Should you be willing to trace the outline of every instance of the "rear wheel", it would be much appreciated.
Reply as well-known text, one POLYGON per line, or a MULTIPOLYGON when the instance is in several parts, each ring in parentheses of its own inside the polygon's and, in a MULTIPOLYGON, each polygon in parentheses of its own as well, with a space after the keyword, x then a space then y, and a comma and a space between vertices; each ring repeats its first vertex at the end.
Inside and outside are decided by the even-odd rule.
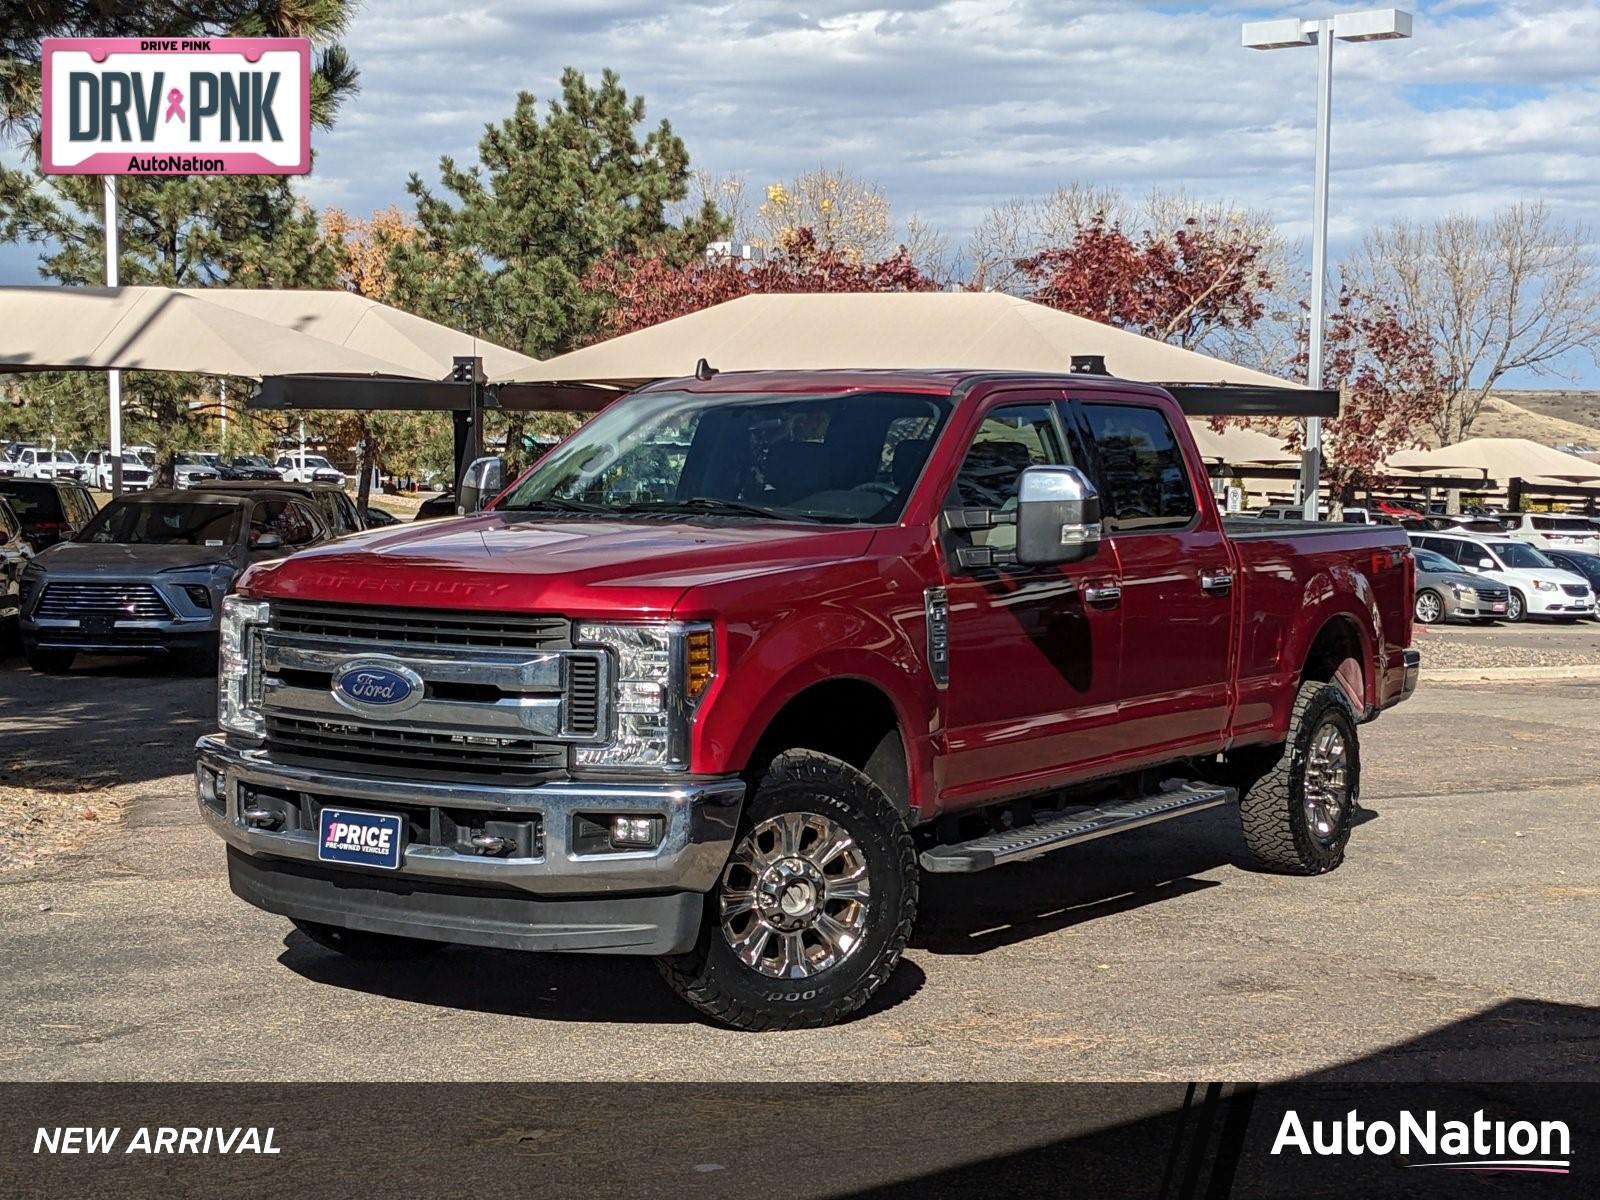
POLYGON ((774 759, 755 787, 740 826, 739 839, 708 902, 699 941, 690 953, 658 960, 663 974, 674 992, 719 1023, 750 1031, 829 1026, 864 1005, 893 972, 913 927, 918 891, 918 867, 910 833, 889 797, 865 775, 839 760, 812 751, 790 751, 774 759))
POLYGON ((1442 596, 1431 589, 1424 589, 1416 594, 1414 605, 1414 616, 1418 623, 1428 625, 1440 623, 1445 617, 1445 606, 1442 596))
POLYGON ((1517 623, 1522 622, 1527 616, 1525 596, 1513 588, 1508 595, 1507 608, 1505 616, 1508 622, 1517 623))
POLYGON ((1360 763, 1355 714, 1343 690, 1334 684, 1307 680, 1298 690, 1287 740, 1277 761, 1257 780, 1240 801, 1245 843, 1261 864, 1269 870, 1308 875, 1331 871, 1342 863, 1359 791, 1360 763))
POLYGON ((319 945, 354 959, 382 961, 406 960, 429 956, 443 949, 447 943, 350 929, 322 923, 293 919, 293 924, 307 937, 319 945))
POLYGON ((32 669, 43 674, 59 674, 69 671, 76 657, 76 653, 70 650, 48 649, 34 647, 25 649, 25 658, 32 669))

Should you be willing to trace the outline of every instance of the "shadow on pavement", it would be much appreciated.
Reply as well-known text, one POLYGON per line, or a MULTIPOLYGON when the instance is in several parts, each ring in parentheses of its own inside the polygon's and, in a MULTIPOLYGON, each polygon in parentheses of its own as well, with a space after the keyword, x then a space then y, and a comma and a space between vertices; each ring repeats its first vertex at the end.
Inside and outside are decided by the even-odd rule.
MULTIPOLYGON (((428 958, 397 962, 361 961, 324 949, 297 931, 287 935, 279 963, 310 981, 407 1002, 498 1015, 559 1021, 675 1025, 697 1021, 696 1013, 672 993, 649 960, 625 956, 537 954, 454 946, 428 958)), ((867 1006, 849 1019, 857 1020, 888 1010, 914 995, 925 984, 925 974, 913 963, 903 959, 892 977, 867 1006)))
POLYGON ((184 675, 168 659, 86 655, 69 672, 50 676, 33 671, 19 658, 0 660, 0 783, 56 791, 72 791, 166 777, 191 771, 193 742, 215 724, 215 678, 184 675))
MULTIPOLYGON (((970 955, 1048 935, 1063 929, 1226 885, 1220 880, 1195 878, 1225 865, 1252 872, 1259 869, 1244 847, 1236 808, 1226 806, 1011 866, 975 875, 923 875, 919 921, 911 946, 940 954, 970 955)), ((1356 811, 1353 823, 1358 829, 1380 815, 1364 806, 1356 811)))

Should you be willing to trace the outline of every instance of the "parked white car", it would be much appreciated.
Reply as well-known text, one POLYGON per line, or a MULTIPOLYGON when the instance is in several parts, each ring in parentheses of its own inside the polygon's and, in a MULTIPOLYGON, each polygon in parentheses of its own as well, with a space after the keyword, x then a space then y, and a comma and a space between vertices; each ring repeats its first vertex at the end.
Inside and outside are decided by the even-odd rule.
MULTIPOLYGON (((92 487, 107 491, 111 490, 114 458, 109 451, 98 449, 87 453, 83 458, 84 481, 92 487)), ((129 449, 122 453, 122 483, 125 491, 141 490, 151 486, 152 473, 148 465, 129 449)))
POLYGON ((1596 614, 1596 598, 1586 578, 1558 567, 1532 545, 1500 534, 1479 537, 1444 533, 1412 533, 1412 544, 1432 550, 1455 562, 1464 573, 1483 576, 1507 586, 1509 593, 1505 617, 1515 623, 1533 615, 1571 620, 1596 614))
POLYGON ((301 483, 328 483, 343 487, 346 477, 324 457, 319 455, 280 454, 273 465, 281 473, 284 482, 301 483))
POLYGON ((30 447, 22 451, 17 460, 14 474, 19 478, 38 479, 79 478, 82 469, 76 457, 70 451, 52 451, 47 448, 30 447))
POLYGON ((191 452, 181 452, 174 455, 174 483, 177 488, 186 489, 208 482, 215 481, 221 477, 219 471, 208 462, 204 455, 191 452))
POLYGON ((1600 553, 1600 530, 1586 517, 1560 514, 1516 513, 1502 517, 1508 536, 1527 542, 1541 549, 1567 551, 1581 553, 1600 553))

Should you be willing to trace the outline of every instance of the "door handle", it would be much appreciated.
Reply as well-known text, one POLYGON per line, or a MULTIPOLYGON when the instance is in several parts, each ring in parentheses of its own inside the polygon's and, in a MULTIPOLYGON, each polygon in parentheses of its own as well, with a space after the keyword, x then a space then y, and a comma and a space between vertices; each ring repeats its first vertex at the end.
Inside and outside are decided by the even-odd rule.
POLYGON ((1119 603, 1122 590, 1119 585, 1111 584, 1085 586, 1083 594, 1086 601, 1091 604, 1113 605, 1119 603))
POLYGON ((1203 572, 1200 577, 1200 586, 1204 591, 1214 594, 1221 594, 1230 591, 1233 583, 1233 573, 1225 571, 1219 572, 1203 572))

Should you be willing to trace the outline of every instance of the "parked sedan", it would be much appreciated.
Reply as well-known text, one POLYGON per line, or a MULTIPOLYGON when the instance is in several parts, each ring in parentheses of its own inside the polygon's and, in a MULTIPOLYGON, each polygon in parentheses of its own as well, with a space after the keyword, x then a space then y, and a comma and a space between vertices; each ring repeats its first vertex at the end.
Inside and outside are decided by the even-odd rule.
POLYGON ((1504 617, 1508 611, 1509 589, 1482 577, 1467 574, 1454 562, 1440 554, 1417 546, 1414 550, 1416 566, 1416 583, 1414 597, 1414 617, 1419 624, 1435 624, 1454 619, 1483 621, 1504 617))
POLYGON ((1561 569, 1530 544, 1497 536, 1483 537, 1433 533, 1411 533, 1413 545, 1429 549, 1458 564, 1462 571, 1509 588, 1506 620, 1517 623, 1531 616, 1546 616, 1569 621, 1595 614, 1595 595, 1583 576, 1561 569))
POLYGON ((159 489, 111 501, 77 537, 37 556, 24 571, 21 631, 25 654, 35 670, 66 671, 80 652, 172 655, 193 669, 215 670, 221 600, 246 565, 326 540, 330 533, 315 506, 299 496, 263 490, 230 495, 159 489))

